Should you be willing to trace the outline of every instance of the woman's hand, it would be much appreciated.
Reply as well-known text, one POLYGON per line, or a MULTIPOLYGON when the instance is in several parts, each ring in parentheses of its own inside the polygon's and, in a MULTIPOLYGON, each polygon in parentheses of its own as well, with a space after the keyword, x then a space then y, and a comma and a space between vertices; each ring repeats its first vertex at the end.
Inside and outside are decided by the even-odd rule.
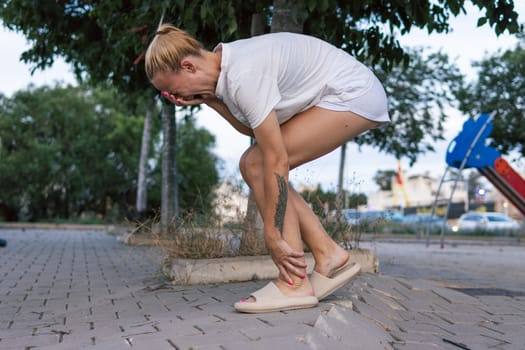
POLYGON ((176 95, 168 93, 167 91, 162 91, 161 94, 162 96, 172 103, 178 106, 186 106, 202 104, 204 101, 203 97, 200 95, 195 95, 187 97, 176 96, 176 95))
POLYGON ((280 273, 288 284, 293 284, 290 274, 291 273, 301 278, 305 278, 305 273, 302 269, 306 268, 306 264, 299 258, 304 258, 304 253, 293 250, 284 239, 280 238, 272 239, 274 238, 266 238, 266 244, 272 258, 280 273))

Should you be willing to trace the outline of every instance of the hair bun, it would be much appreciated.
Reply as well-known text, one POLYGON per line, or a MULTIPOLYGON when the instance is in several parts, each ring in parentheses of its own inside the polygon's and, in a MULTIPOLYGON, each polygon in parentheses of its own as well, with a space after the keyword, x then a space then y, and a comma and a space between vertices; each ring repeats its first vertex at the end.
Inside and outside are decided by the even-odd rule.
POLYGON ((157 29, 156 35, 162 35, 167 34, 172 31, 180 31, 180 30, 172 25, 167 23, 163 24, 157 29))

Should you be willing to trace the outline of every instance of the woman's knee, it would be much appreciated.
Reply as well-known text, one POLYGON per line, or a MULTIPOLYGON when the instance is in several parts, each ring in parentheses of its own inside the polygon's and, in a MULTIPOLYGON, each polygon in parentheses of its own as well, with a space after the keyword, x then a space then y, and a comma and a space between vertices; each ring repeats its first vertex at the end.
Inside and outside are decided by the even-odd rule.
POLYGON ((243 178, 250 186, 256 178, 262 174, 262 160, 261 153, 257 146, 253 145, 246 150, 243 154, 240 159, 239 166, 240 171, 243 178))

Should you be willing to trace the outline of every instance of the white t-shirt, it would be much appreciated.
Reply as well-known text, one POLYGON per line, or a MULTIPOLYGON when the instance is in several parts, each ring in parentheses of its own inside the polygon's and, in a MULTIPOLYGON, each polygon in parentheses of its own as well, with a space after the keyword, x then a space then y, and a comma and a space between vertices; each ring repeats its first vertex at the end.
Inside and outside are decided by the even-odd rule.
POLYGON ((245 125, 253 129, 260 125, 272 110, 275 110, 281 124, 300 112, 318 104, 322 100, 329 103, 340 104, 365 94, 370 88, 376 78, 368 68, 344 51, 322 40, 306 35, 290 33, 272 33, 218 45, 215 50, 222 49, 221 69, 215 93, 226 105, 234 116, 245 125))

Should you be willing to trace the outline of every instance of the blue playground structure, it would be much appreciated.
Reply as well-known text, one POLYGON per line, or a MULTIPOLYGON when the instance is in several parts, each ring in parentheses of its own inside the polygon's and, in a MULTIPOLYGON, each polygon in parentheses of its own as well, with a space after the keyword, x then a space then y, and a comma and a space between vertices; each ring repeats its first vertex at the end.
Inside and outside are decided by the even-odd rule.
MULTIPOLYGON (((451 200, 457 184, 461 177, 461 170, 468 168, 475 168, 489 180, 524 216, 525 214, 525 180, 510 165, 506 160, 502 158, 500 152, 493 148, 487 145, 486 139, 491 135, 494 113, 490 114, 480 114, 477 118, 469 119, 464 123, 462 131, 450 142, 446 156, 447 167, 439 185, 432 210, 432 215, 434 214, 442 184, 445 182, 446 175, 451 168, 456 168, 460 171, 454 182, 444 218, 447 221, 451 200)), ((444 234, 445 228, 442 226, 441 235, 441 246, 443 249, 444 243, 444 234)), ((426 233, 427 247, 429 243, 429 231, 427 227, 426 233)))

